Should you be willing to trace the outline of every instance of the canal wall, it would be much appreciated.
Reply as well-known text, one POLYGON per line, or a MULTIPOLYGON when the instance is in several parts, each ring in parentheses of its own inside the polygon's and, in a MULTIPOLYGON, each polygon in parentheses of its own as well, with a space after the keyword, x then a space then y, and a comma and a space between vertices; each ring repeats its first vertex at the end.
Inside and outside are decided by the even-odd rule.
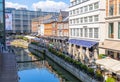
POLYGON ((72 74, 79 79, 84 82, 100 82, 95 80, 96 79, 93 79, 85 73, 76 68, 63 60, 60 58, 49 52, 47 49, 39 47, 35 45, 32 45, 28 46, 34 49, 41 50, 41 51, 46 50, 46 55, 53 60, 58 64, 68 71, 72 74))
POLYGON ((43 55, 39 52, 38 52, 33 49, 29 49, 29 51, 35 54, 37 54, 38 57, 43 57, 43 55))

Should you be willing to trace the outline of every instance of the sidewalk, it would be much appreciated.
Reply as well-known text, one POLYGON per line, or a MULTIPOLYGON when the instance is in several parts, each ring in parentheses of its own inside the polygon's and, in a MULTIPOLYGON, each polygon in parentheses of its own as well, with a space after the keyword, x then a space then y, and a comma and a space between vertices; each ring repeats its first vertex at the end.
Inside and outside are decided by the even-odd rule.
POLYGON ((0 59, 1 64, 0 69, 1 67, 0 72, 0 82, 18 82, 17 68, 16 63, 15 57, 14 54, 6 52, 2 52, 4 53, 0 54, 1 56, 1 61, 0 59))

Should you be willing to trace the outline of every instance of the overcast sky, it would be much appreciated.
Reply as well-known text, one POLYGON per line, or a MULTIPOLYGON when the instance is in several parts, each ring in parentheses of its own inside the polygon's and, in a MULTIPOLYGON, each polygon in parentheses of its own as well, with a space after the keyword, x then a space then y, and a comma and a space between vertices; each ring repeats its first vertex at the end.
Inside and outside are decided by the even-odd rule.
POLYGON ((67 9, 69 6, 69 1, 71 0, 6 0, 5 5, 7 7, 16 8, 17 9, 22 7, 23 8, 27 8, 29 10, 37 10, 35 9, 40 8, 44 11, 59 11, 60 9, 63 10, 67 10, 67 9))

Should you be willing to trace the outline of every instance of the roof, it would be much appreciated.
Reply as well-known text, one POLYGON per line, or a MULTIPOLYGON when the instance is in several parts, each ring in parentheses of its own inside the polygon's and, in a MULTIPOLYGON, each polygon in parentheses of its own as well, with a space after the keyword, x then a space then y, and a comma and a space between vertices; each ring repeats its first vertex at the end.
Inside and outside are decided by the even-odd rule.
MULTIPOLYGON (((69 17, 69 12, 65 11, 60 11, 59 17, 60 16, 62 16, 62 21, 61 18, 59 22, 68 22, 68 17, 69 19, 68 15, 69 17)), ((58 19, 59 21, 59 18, 58 19)))
POLYGON ((82 40, 72 39, 71 38, 68 42, 72 44, 73 44, 84 47, 90 48, 95 45, 99 43, 97 42, 90 41, 82 40))
POLYGON ((105 40, 103 43, 99 44, 99 48, 108 49, 118 51, 120 51, 120 41, 110 40, 105 40))
POLYGON ((42 16, 32 19, 33 22, 37 22, 46 23, 50 23, 54 21, 58 21, 57 20, 58 15, 56 14, 52 14, 54 15, 50 15, 42 16))
POLYGON ((68 22, 69 20, 69 16, 65 18, 64 17, 63 22, 68 22))
POLYGON ((113 59, 109 57, 106 58, 97 60, 96 59, 96 64, 98 64, 102 66, 104 66, 104 68, 115 73, 120 74, 120 61, 113 59))
POLYGON ((65 11, 60 11, 61 14, 63 18, 65 18, 69 16, 69 12, 65 11))
POLYGON ((48 19, 43 21, 43 23, 50 23, 56 21, 57 21, 57 17, 59 17, 57 15, 53 15, 48 19))

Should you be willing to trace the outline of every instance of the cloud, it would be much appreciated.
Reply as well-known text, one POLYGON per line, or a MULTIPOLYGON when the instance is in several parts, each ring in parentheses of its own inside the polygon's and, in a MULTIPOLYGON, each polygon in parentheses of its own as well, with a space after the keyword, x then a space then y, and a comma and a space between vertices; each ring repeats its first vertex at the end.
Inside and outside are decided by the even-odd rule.
POLYGON ((29 8, 25 5, 23 5, 16 3, 9 2, 5 2, 5 7, 8 8, 14 8, 19 9, 20 8, 24 8, 28 9, 29 8))
POLYGON ((32 3, 34 4, 32 6, 34 10, 36 10, 40 8, 41 9, 43 10, 41 11, 50 11, 48 12, 53 11, 60 11, 60 8, 62 10, 66 10, 67 9, 69 5, 61 1, 57 2, 56 2, 52 0, 47 0, 45 1, 40 1, 36 3, 32 3))

